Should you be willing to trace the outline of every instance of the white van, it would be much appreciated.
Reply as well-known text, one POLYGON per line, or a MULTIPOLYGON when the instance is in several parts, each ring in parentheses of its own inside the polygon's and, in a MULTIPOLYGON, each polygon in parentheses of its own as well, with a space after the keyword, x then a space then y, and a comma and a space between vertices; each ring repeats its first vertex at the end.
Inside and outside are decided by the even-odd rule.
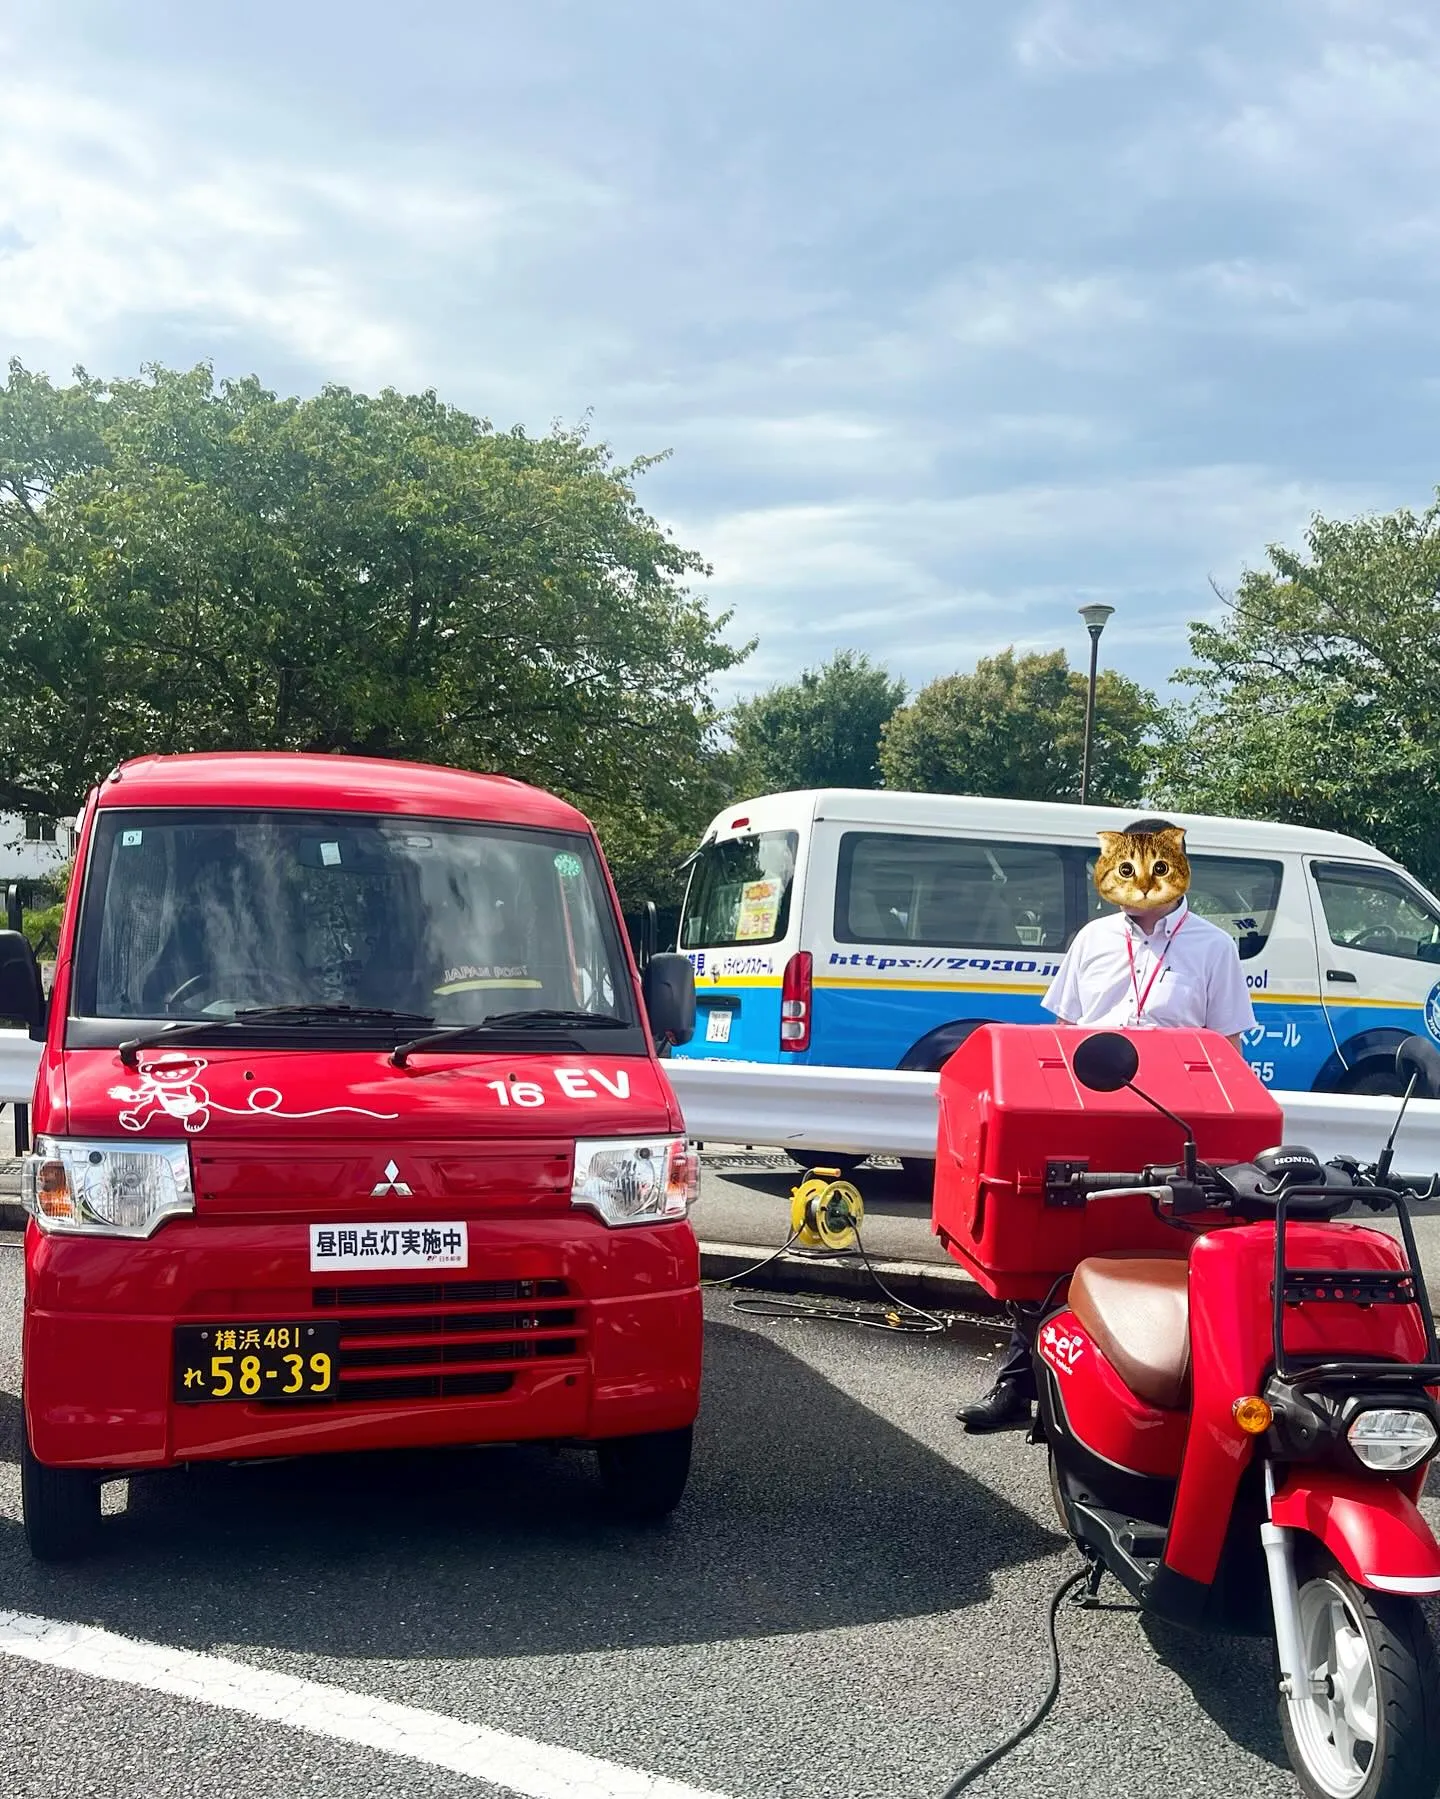
MULTIPOLYGON (((1092 886, 1098 830, 1120 828, 1138 812, 1060 804, 866 790, 818 790, 773 795, 733 805, 714 820, 692 860, 678 940, 696 970, 699 1014, 695 1039, 676 1056, 933 1070, 983 1021, 1048 1021, 1039 1003, 1075 931, 1105 908, 1092 886)), ((1394 1047, 1419 1030, 1440 1042, 1440 903, 1395 862, 1356 839, 1333 833, 1255 821, 1167 813, 1187 831, 1193 909, 1229 931, 1237 943, 1260 1022, 1245 1043, 1251 1065, 1266 1084, 1280 1089, 1371 1093, 1395 1091, 1394 1047)))

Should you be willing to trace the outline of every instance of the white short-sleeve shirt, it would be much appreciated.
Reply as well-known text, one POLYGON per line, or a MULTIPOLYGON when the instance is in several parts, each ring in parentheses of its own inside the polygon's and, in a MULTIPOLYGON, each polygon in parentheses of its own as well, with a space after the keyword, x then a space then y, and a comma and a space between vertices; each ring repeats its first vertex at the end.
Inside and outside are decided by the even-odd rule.
POLYGON ((1232 1036, 1256 1027, 1255 1015, 1234 942, 1223 929, 1195 914, 1184 900, 1175 911, 1162 917, 1148 934, 1122 911, 1095 919, 1077 933, 1042 1004, 1063 1022, 1088 1028, 1204 1028, 1232 1036))

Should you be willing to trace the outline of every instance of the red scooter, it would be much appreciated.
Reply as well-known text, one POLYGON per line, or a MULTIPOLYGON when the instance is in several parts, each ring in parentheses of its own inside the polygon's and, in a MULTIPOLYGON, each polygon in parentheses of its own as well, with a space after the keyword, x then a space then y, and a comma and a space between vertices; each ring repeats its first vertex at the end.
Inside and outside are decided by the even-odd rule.
MULTIPOLYGON (((1143 1253, 1086 1254, 1064 1281, 1064 1298, 1034 1313, 1039 1414, 1032 1438, 1049 1446, 1054 1501, 1068 1531, 1091 1564, 1091 1593, 1107 1571, 1147 1610, 1175 1621, 1228 1631, 1273 1633, 1278 1654, 1281 1722, 1293 1769, 1311 1799, 1431 1799, 1440 1783, 1440 1669, 1419 1600, 1440 1593, 1440 1547, 1416 1504, 1440 1439, 1440 1352, 1411 1224, 1410 1199, 1440 1197, 1440 1177, 1396 1175, 1389 1145, 1374 1166, 1285 1146, 1228 1165, 1200 1162, 1189 1126, 1133 1085, 1141 1059, 1131 1038, 1107 1032, 1065 1047, 1079 1088, 1153 1106, 1185 1131, 1183 1160, 1126 1174, 1048 1163, 1047 1203, 1097 1214, 1117 1202, 1150 1201, 1143 1253), (1336 1219, 1357 1208, 1397 1215, 1401 1239, 1336 1219)), ((1440 1054, 1414 1038, 1398 1054, 1412 1092, 1440 1094, 1440 1054)), ((1224 1048, 1207 1048, 1211 1068, 1239 1089, 1224 1048)))

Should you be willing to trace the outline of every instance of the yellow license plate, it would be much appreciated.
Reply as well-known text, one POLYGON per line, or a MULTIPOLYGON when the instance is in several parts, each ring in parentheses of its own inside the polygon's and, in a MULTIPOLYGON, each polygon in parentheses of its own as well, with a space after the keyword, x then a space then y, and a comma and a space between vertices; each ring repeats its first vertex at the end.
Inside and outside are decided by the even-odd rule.
POLYGON ((336 1397, 338 1389, 339 1325, 333 1322, 270 1322, 181 1326, 174 1330, 173 1397, 179 1403, 233 1401, 256 1404, 324 1401, 336 1397))

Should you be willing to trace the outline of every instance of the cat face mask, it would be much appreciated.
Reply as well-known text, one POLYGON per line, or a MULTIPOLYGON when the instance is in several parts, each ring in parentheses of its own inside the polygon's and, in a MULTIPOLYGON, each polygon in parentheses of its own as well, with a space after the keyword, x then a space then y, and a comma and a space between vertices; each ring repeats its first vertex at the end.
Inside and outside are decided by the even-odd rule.
POLYGON ((1186 893, 1191 877, 1185 849, 1185 832, 1174 826, 1146 833, 1099 831, 1101 851, 1094 872, 1094 884, 1101 898, 1131 914, 1161 911, 1173 906, 1186 893))

